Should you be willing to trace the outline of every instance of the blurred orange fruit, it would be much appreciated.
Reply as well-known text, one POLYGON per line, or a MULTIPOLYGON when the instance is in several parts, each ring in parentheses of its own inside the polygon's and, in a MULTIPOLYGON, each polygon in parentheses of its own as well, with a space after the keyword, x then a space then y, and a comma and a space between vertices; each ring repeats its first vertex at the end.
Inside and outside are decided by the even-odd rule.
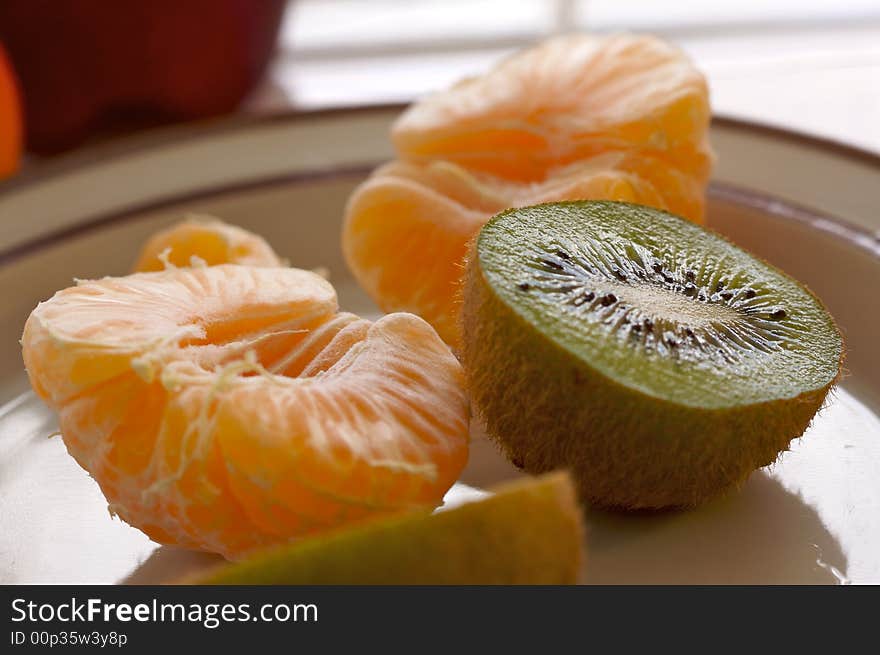
POLYGON ((267 242, 261 237, 237 226, 227 224, 212 217, 194 215, 157 233, 146 242, 134 267, 135 272, 161 271, 170 266, 187 267, 194 263, 212 266, 227 263, 270 267, 283 265, 282 261, 267 242))
POLYGON ((0 43, 0 179, 9 176, 18 170, 22 147, 22 112, 16 79, 10 61, 0 43))
POLYGON ((350 267, 363 287, 385 311, 409 310, 425 317, 454 348, 459 343, 457 297, 467 243, 490 216, 508 207, 579 198, 624 200, 663 208, 698 222, 703 220, 705 191, 713 159, 707 136, 710 114, 706 81, 681 51, 655 38, 630 35, 595 37, 576 35, 556 38, 506 59, 485 75, 463 81, 410 107, 394 124, 391 135, 400 160, 377 169, 349 200, 343 234, 343 248, 350 267))
POLYGON ((58 414, 67 451, 98 481, 111 511, 159 542, 213 551, 234 559, 253 549, 404 509, 438 505, 468 458, 468 408, 459 363, 429 325, 411 314, 391 314, 373 323, 339 311, 333 287, 318 274, 291 268, 262 268, 227 264, 210 267, 182 268, 81 282, 37 306, 28 319, 22 336, 23 358, 34 389, 58 414))

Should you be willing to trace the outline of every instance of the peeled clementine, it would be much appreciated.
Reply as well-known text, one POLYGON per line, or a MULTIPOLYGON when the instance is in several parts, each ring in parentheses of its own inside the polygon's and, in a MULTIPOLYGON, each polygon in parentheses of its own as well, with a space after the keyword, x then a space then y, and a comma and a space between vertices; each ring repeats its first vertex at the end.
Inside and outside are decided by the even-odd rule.
POLYGON ((428 323, 410 314, 393 314, 372 322, 338 311, 335 290, 318 274, 291 268, 265 268, 224 264, 85 281, 61 291, 33 311, 23 330, 23 358, 34 389, 59 414, 61 431, 69 453, 97 480, 113 512, 158 542, 208 550, 234 559, 253 549, 408 508, 437 506, 467 460, 468 405, 458 362, 428 323))
POLYGON ((227 224, 210 216, 192 215, 152 236, 143 247, 134 268, 135 272, 161 271, 171 266, 186 267, 193 264, 216 265, 226 263, 257 266, 282 266, 283 262, 263 238, 237 226, 227 224))
POLYGON ((606 37, 574 35, 555 38, 505 59, 486 75, 464 80, 449 90, 428 97, 405 112, 392 129, 392 138, 400 155, 411 160, 443 159, 509 179, 531 181, 543 179, 549 169, 610 151, 633 151, 665 160, 698 176, 707 176, 711 162, 706 130, 710 116, 705 79, 680 50, 654 37, 623 34, 606 37))
POLYGON ((580 198, 622 200, 659 207, 699 222, 704 218, 704 196, 713 158, 707 135, 710 113, 706 81, 681 51, 655 38, 630 35, 599 37, 577 35, 556 38, 506 59, 487 74, 467 80, 411 106, 391 128, 399 160, 378 169, 353 193, 347 208, 342 242, 347 261, 361 285, 385 311, 411 310, 429 321, 452 347, 459 345, 457 297, 467 243, 491 215, 509 207, 580 198))
POLYGON ((10 61, 0 43, 0 179, 8 176, 17 171, 22 149, 22 124, 20 100, 17 84, 10 61))

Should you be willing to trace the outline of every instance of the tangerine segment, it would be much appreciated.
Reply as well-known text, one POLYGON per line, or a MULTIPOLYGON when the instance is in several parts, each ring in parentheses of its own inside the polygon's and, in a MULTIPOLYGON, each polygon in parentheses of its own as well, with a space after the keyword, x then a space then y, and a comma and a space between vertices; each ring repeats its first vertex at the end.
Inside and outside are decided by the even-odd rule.
POLYGON ((429 325, 415 316, 397 313, 373 323, 338 311, 334 289, 320 275, 296 269, 222 266, 182 269, 81 282, 39 305, 28 318, 22 339, 24 361, 34 388, 58 414, 68 452, 98 481, 114 513, 160 542, 213 551, 234 559, 254 548, 282 542, 345 523, 413 507, 437 505, 463 468, 467 455, 468 408, 460 365, 429 325))
POLYGON ((223 344, 223 352, 283 330, 306 330, 311 323, 328 321, 337 311, 336 293, 329 283, 312 272, 295 269, 265 269, 229 265, 199 269, 175 269, 165 272, 78 282, 76 286, 59 291, 48 301, 39 304, 26 321, 22 343, 26 366, 35 389, 52 405, 63 405, 70 399, 122 374, 139 374, 146 383, 159 378, 166 358, 182 350, 191 358, 205 359, 209 365, 222 354, 210 346, 223 344), (185 350, 188 345, 200 345, 208 347, 185 350))
POLYGON ((476 174, 450 162, 435 162, 423 165, 397 161, 379 168, 349 199, 343 233, 343 250, 356 279, 384 311, 414 311, 427 320, 453 349, 460 345, 458 318, 460 280, 469 242, 491 216, 507 208, 560 200, 583 198, 622 200, 677 210, 687 207, 695 211, 702 207, 702 191, 687 178, 670 171, 661 174, 641 168, 639 160, 622 153, 609 153, 553 170, 542 183, 522 184, 484 174, 476 174))
POLYGON ((154 235, 145 243, 134 267, 135 272, 162 271, 170 265, 186 268, 196 262, 211 266, 226 263, 266 267, 282 266, 283 262, 263 238, 239 227, 227 224, 212 217, 194 215, 154 235))
POLYGON ((418 161, 441 159, 509 179, 524 181, 543 180, 548 169, 612 150, 633 150, 689 172, 705 183, 711 170, 712 156, 706 137, 710 114, 706 81, 682 51, 654 37, 624 34, 607 37, 576 35, 558 37, 505 59, 485 75, 467 79, 410 107, 391 129, 395 146, 401 158, 418 161))

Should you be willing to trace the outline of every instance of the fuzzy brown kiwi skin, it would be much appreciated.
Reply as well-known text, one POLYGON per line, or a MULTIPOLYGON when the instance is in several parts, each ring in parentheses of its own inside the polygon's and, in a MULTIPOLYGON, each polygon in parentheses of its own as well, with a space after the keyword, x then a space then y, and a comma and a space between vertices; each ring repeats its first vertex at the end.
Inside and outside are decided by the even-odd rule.
POLYGON ((486 427, 487 434, 499 444, 507 457, 534 475, 561 467, 571 470, 583 500, 595 506, 622 509, 652 509, 694 507, 742 484, 751 472, 774 461, 792 440, 802 435, 835 382, 796 397, 728 409, 704 409, 679 405, 629 389, 581 363, 513 311, 497 297, 483 275, 473 242, 467 259, 463 289, 462 326, 464 336, 461 355, 473 404, 486 427))

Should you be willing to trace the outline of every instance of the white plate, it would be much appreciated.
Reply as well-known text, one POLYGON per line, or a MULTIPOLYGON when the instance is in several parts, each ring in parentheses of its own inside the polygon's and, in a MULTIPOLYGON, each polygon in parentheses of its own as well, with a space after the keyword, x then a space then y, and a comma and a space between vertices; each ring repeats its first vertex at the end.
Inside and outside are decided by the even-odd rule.
MULTIPOLYGON (((0 583, 68 583, 161 582, 216 560, 212 556, 159 546, 109 514, 96 484, 66 454, 62 440, 46 438, 57 428, 54 416, 29 392, 17 341, 27 315, 34 306, 73 279, 125 273, 144 237, 188 211, 209 213, 263 234, 283 256, 299 267, 328 266, 344 308, 369 315, 375 308, 348 275, 338 245, 342 207, 352 188, 374 164, 391 156, 386 129, 400 108, 396 106, 227 122, 170 130, 68 158, 0 186, 0 284, 5 302, 0 307, 0 583)), ((880 159, 866 153, 780 131, 719 119, 711 129, 720 162, 710 198, 710 225, 807 283, 826 303, 842 327, 848 342, 847 377, 808 431, 775 465, 754 473, 742 489, 695 511, 640 515, 588 512, 588 558, 583 581, 598 583, 880 583, 880 309, 876 291, 880 283, 880 159)), ((478 434, 462 481, 479 488, 519 474, 478 434)))

